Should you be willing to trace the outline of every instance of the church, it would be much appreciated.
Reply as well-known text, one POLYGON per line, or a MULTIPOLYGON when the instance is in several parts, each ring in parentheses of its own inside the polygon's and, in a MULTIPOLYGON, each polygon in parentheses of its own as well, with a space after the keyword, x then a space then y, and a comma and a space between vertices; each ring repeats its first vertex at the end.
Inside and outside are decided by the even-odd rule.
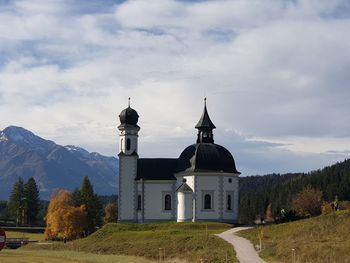
POLYGON ((192 221, 213 221, 233 223, 238 221, 239 204, 238 181, 240 173, 236 168, 234 159, 231 153, 224 147, 214 143, 214 135, 212 130, 216 128, 208 114, 205 98, 203 113, 195 127, 198 131, 196 142, 184 149, 178 158, 138 158, 138 133, 141 128, 137 125, 139 116, 137 112, 129 106, 120 113, 119 138, 119 184, 118 207, 118 222, 130 222, 175 221, 179 222, 192 221))

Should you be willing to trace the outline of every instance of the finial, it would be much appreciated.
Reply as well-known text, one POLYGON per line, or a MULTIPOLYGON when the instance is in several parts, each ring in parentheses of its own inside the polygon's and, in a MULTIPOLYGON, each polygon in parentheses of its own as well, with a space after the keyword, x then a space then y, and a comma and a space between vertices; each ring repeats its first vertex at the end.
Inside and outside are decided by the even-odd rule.
POLYGON ((204 98, 204 103, 206 106, 206 102, 207 98, 205 96, 204 98))
POLYGON ((128 107, 130 107, 130 96, 128 99, 128 107))

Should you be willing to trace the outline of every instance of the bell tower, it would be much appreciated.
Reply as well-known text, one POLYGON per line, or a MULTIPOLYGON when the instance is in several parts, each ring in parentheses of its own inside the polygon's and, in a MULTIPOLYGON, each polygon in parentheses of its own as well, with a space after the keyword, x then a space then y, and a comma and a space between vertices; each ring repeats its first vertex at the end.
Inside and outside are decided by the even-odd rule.
POLYGON ((216 128, 209 116, 206 105, 206 98, 204 98, 204 109, 202 115, 195 128, 198 129, 197 142, 198 143, 214 143, 213 133, 213 129, 215 129, 216 128))
POLYGON ((119 152, 126 155, 130 155, 137 154, 138 146, 138 132, 140 128, 137 124, 139 116, 135 110, 130 107, 130 99, 129 97, 128 107, 121 112, 119 116, 121 124, 118 127, 118 128, 120 132, 119 138, 120 136, 120 147, 119 152))
POLYGON ((130 99, 129 97, 128 107, 121 112, 119 116, 120 121, 120 125, 118 126, 119 134, 119 184, 118 207, 118 221, 136 221, 136 188, 135 179, 137 175, 138 147, 138 132, 140 128, 137 124, 139 116, 137 112, 130 107, 130 99))

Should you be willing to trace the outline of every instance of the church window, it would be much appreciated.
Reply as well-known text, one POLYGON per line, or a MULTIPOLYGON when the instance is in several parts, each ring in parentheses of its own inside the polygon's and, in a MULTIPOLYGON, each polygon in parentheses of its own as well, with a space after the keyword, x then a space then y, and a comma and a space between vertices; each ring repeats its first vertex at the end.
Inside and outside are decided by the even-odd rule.
POLYGON ((232 178, 229 178, 228 181, 230 183, 232 183, 232 178))
POLYGON ((131 145, 131 141, 129 137, 126 142, 127 145, 126 146, 127 150, 130 150, 131 145))
POLYGON ((204 209, 211 209, 212 207, 211 200, 211 196, 210 194, 206 194, 204 197, 204 209))
POLYGON ((227 210, 232 210, 232 201, 230 193, 228 196, 227 194, 227 210))
POLYGON ((137 210, 141 210, 142 205, 141 202, 142 198, 141 195, 138 195, 137 200, 137 210))
POLYGON ((171 195, 167 194, 166 196, 165 194, 164 203, 164 210, 169 210, 173 209, 171 207, 171 195))

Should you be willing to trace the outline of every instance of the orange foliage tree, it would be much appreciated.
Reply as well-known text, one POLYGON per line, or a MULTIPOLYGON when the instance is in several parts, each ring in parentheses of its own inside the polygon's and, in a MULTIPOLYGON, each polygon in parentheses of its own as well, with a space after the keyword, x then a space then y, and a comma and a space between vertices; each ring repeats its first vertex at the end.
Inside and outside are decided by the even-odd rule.
POLYGON ((65 190, 58 190, 54 195, 49 204, 48 210, 46 218, 47 225, 45 231, 45 236, 50 239, 61 239, 65 238, 70 239, 74 239, 78 238, 83 231, 87 226, 87 218, 86 209, 84 205, 75 208, 72 204, 72 194, 65 190))
POLYGON ((311 186, 308 186, 303 190, 293 197, 292 202, 292 207, 293 209, 299 216, 306 217, 316 216, 321 214, 322 198, 323 193, 319 190, 311 188, 311 186))

